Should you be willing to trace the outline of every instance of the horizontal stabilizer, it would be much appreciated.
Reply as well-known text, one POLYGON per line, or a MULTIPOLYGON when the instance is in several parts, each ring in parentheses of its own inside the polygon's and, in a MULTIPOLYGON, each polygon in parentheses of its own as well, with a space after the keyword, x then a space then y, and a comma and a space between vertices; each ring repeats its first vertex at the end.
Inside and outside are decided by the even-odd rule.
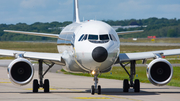
POLYGON ((121 32, 117 32, 118 35, 130 34, 135 33, 143 32, 145 30, 136 30, 134 31, 127 31, 121 32))

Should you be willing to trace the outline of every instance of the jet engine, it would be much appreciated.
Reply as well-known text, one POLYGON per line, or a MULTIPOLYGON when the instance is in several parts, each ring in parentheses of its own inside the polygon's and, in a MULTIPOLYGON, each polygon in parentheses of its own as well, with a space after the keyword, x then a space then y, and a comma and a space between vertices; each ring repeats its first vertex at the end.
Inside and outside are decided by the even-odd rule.
POLYGON ((147 76, 150 82, 155 85, 157 86, 161 86, 165 85, 171 81, 173 74, 173 68, 170 62, 165 59, 159 58, 157 59, 156 59, 150 62, 150 63, 147 68, 147 76))
POLYGON ((19 58, 14 60, 9 64, 7 71, 8 71, 8 76, 11 81, 16 84, 22 86, 28 84, 32 79, 34 75, 34 68, 31 63, 31 62, 26 59, 23 58, 19 58))

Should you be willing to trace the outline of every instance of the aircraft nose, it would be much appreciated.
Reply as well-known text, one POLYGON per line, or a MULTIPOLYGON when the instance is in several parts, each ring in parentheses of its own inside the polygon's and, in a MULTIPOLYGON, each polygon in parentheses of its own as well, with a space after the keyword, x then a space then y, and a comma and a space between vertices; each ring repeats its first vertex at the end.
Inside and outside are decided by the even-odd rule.
POLYGON ((97 62, 103 62, 107 59, 108 55, 108 53, 106 49, 102 47, 97 47, 93 50, 92 55, 93 59, 97 62))

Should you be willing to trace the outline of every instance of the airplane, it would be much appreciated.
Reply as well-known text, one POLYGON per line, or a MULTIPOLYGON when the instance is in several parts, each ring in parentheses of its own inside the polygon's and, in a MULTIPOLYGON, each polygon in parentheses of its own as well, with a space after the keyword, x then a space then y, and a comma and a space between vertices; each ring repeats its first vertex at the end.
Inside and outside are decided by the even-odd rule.
POLYGON ((91 73, 94 77, 94 85, 91 86, 91 93, 92 95, 96 93, 101 95, 101 87, 98 83, 98 74, 105 73, 111 71, 114 64, 120 64, 121 67, 123 67, 129 76, 130 82, 127 78, 123 82, 123 92, 128 92, 130 88, 134 88, 134 92, 140 92, 140 81, 137 79, 133 80, 136 73, 136 61, 141 59, 145 63, 147 59, 152 58, 154 59, 148 64, 147 69, 147 77, 151 83, 157 86, 161 86, 165 85, 171 81, 173 74, 173 68, 171 64, 168 60, 162 58, 163 56, 178 55, 180 54, 180 49, 165 50, 144 52, 130 53, 120 53, 120 41, 118 35, 120 34, 124 34, 142 32, 142 30, 126 32, 116 32, 111 26, 104 22, 100 21, 92 20, 81 22, 79 18, 79 11, 78 0, 74 0, 74 6, 73 23, 67 26, 61 31, 59 35, 55 34, 43 33, 31 32, 8 30, 4 30, 4 32, 17 33, 31 35, 49 37, 57 39, 57 48, 60 53, 49 53, 35 52, 21 51, 0 49, 0 56, 9 56, 17 58, 11 62, 7 68, 8 74, 9 79, 15 84, 22 86, 30 83, 33 78, 34 72, 34 68, 30 60, 38 61, 39 65, 39 69, 38 72, 39 76, 39 80, 35 79, 33 81, 33 92, 37 94, 39 87, 44 88, 44 92, 49 92, 49 80, 47 79, 43 80, 45 75, 53 66, 55 64, 61 65, 66 72, 81 73, 91 73), (45 71, 43 73, 43 63, 50 67, 45 71), (126 66, 130 63, 130 72, 127 71, 126 66))

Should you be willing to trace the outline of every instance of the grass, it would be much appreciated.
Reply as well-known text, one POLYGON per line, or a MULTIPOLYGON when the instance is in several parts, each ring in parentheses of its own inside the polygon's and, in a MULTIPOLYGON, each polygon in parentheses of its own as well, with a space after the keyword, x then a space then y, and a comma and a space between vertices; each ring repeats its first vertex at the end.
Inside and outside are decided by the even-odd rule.
POLYGON ((125 53, 138 52, 142 52, 153 51, 162 50, 175 49, 180 49, 180 46, 127 46, 121 45, 123 46, 120 46, 121 53, 125 53))
MULTIPOLYGON (((36 43, 28 42, 0 42, 0 49, 16 50, 23 51, 39 52, 43 52, 54 53, 58 53, 57 48, 57 44, 55 43, 42 43, 34 42, 36 43)), ((14 59, 14 57, 0 57, 0 59, 14 59)))
MULTIPOLYGON (((113 69, 109 72, 101 74, 99 77, 100 78, 114 79, 119 80, 129 79, 129 78, 127 74, 123 68, 121 67, 113 67, 113 69)), ((150 83, 146 75, 146 67, 137 67, 136 70, 136 74, 134 79, 138 79, 141 81, 139 82, 146 83, 150 83)), ((180 67, 173 67, 174 71, 173 77, 170 83, 168 83, 169 86, 173 86, 180 87, 180 76, 179 71, 180 73, 180 67)), ((77 75, 82 76, 86 76, 90 77, 91 75, 87 73, 70 73, 66 72, 62 69, 61 71, 65 74, 77 75)), ((127 70, 129 70, 129 67, 127 67, 127 70)))
POLYGON ((0 49, 4 49, 15 50, 25 51, 38 52, 44 52, 55 53, 59 52, 57 50, 57 44, 55 43, 40 43, 34 42, 36 43, 30 42, 0 42, 0 49))
POLYGON ((120 41, 123 42, 134 42, 147 43, 180 43, 180 38, 156 38, 155 41, 151 41, 151 39, 145 38, 138 38, 137 41, 133 41, 132 38, 124 39, 125 38, 120 38, 120 41))
MULTIPOLYGON (((25 51, 40 52, 46 52, 55 53, 59 52, 57 50, 57 43, 42 43, 34 42, 36 43, 30 42, 0 42, 0 49, 4 49, 17 50, 25 51)), ((179 48, 180 50, 180 46, 123 46, 123 45, 120 47, 121 53, 137 52, 153 51, 158 50, 173 49, 177 49, 179 48)))

